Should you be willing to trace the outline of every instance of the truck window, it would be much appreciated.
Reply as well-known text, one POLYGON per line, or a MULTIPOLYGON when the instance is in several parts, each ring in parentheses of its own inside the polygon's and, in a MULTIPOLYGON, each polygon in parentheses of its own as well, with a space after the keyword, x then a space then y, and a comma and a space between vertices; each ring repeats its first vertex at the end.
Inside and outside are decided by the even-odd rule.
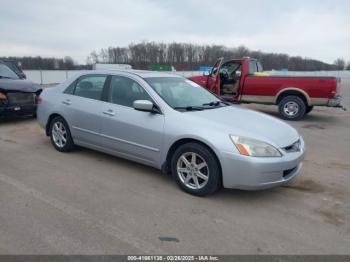
POLYGON ((258 72, 263 72, 263 68, 261 63, 259 62, 257 62, 257 66, 258 72))
POLYGON ((253 60, 252 60, 250 61, 249 62, 249 74, 253 75, 255 72, 259 72, 257 68, 257 62, 253 60))

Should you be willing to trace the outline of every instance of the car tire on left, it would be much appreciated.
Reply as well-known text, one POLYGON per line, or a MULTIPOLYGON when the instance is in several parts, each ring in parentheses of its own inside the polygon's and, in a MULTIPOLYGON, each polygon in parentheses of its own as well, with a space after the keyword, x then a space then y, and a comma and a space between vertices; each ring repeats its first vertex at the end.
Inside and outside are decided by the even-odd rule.
POLYGON ((74 148, 74 143, 67 123, 62 117, 58 116, 54 118, 53 118, 50 123, 50 136, 51 142, 55 149, 61 152, 68 152, 73 150, 74 148))

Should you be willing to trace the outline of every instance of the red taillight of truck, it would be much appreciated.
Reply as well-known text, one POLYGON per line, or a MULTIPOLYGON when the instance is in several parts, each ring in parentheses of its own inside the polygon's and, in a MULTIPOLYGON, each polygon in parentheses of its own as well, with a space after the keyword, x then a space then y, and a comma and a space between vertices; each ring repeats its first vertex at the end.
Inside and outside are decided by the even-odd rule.
POLYGON ((339 92, 339 88, 341 79, 340 78, 336 78, 334 85, 332 85, 331 94, 332 98, 336 96, 339 92))

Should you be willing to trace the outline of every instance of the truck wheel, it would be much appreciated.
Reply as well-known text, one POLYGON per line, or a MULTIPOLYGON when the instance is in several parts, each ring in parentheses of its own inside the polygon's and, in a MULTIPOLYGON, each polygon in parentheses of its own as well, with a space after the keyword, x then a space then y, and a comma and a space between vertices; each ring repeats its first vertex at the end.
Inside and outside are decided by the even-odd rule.
POLYGON ((299 120, 305 115, 306 111, 306 105, 302 98, 299 97, 294 95, 290 95, 285 97, 279 102, 279 113, 282 118, 287 120, 291 120, 294 121, 299 120))
POLYGON ((218 161, 214 154, 206 147, 198 143, 186 143, 188 144, 181 145, 174 153, 171 159, 171 171, 173 177, 181 189, 186 192, 198 196, 203 196, 214 193, 221 185, 221 173, 218 161))
POLYGON ((307 105, 305 114, 307 114, 311 112, 313 110, 314 106, 308 106, 307 105))

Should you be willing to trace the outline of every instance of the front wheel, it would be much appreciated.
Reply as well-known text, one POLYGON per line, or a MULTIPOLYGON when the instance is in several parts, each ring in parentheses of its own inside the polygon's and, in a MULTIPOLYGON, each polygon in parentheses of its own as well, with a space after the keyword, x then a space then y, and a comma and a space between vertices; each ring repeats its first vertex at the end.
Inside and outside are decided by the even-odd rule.
POLYGON ((294 121, 299 120, 305 115, 306 111, 306 104, 303 99, 298 96, 292 95, 290 95, 285 97, 278 103, 279 109, 279 113, 281 117, 281 118, 294 121))
POLYGON ((199 196, 211 194, 218 190, 221 185, 221 170, 217 159, 213 153, 205 146, 198 143, 188 143, 180 146, 174 153, 171 160, 171 169, 173 177, 181 189, 188 193, 199 196))
POLYGON ((61 152, 67 152, 71 151, 74 147, 73 139, 72 139, 68 124, 66 122, 62 117, 58 116, 57 115, 50 123, 50 136, 51 142, 55 149, 61 152))

